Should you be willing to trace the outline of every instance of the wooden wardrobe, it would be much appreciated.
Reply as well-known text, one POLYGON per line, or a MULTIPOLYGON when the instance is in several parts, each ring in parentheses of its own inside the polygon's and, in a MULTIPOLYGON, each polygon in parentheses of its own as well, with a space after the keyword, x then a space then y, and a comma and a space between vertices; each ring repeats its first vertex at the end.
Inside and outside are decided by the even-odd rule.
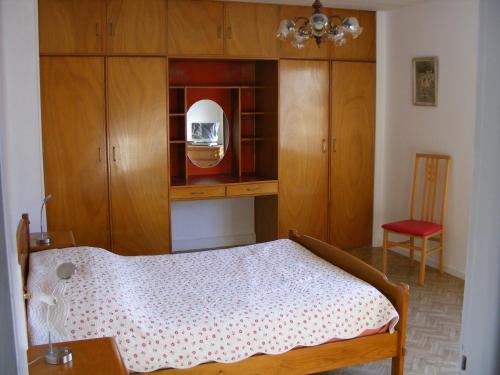
POLYGON ((280 19, 312 14, 312 7, 203 0, 38 0, 44 173, 46 193, 55 197, 47 206, 48 230, 72 230, 78 245, 98 246, 126 255, 167 253, 171 250, 170 206, 173 201, 254 196, 256 238, 259 242, 285 237, 291 228, 344 248, 371 245, 372 222, 375 103, 375 12, 324 8, 327 15, 356 15, 364 29, 359 38, 339 48, 328 42, 318 48, 312 39, 302 50, 274 37, 280 19), (226 98, 231 125, 231 144, 226 161, 209 173, 198 170, 187 160, 187 112, 197 91, 226 98))
POLYGON ((98 246, 126 254, 163 253, 169 250, 168 173, 166 115, 166 64, 164 58, 141 57, 41 57, 41 85, 45 190, 55 197, 46 208, 50 230, 72 230, 78 245, 98 246))
POLYGON ((332 62, 317 60, 280 60, 280 137, 279 178, 280 183, 279 206, 279 236, 286 239, 289 228, 294 228, 305 234, 324 240, 345 249, 371 245, 372 231, 374 149, 375 119, 375 64, 370 62, 332 62))

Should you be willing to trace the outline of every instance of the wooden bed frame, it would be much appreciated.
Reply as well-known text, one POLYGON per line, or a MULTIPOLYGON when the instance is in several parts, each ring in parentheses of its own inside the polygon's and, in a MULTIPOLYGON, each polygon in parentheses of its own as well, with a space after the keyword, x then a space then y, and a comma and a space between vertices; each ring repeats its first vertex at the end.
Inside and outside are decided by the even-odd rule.
MULTIPOLYGON (((213 362, 199 365, 189 369, 167 369, 151 372, 150 375, 209 375, 234 374, 238 375, 273 374, 291 375, 296 374, 311 374, 388 358, 392 358, 392 375, 403 375, 404 371, 405 342, 409 291, 409 286, 403 283, 398 285, 390 282, 381 272, 346 252, 313 238, 301 235, 295 231, 289 231, 289 238, 305 247, 318 256, 357 277, 371 284, 386 296, 394 306, 399 315, 399 321, 393 334, 384 333, 314 346, 295 349, 279 355, 255 355, 239 362, 227 364, 213 362)), ((25 286, 28 269, 29 247, 29 220, 27 214, 23 214, 17 230, 17 237, 18 257, 25 286)))

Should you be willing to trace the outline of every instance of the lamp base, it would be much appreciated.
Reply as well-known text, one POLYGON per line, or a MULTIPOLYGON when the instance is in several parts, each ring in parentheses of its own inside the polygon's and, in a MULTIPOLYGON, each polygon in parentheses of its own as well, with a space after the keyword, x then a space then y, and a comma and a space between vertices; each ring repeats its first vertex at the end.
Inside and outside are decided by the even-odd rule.
POLYGON ((71 349, 64 347, 66 348, 54 348, 48 350, 45 355, 45 363, 53 365, 64 364, 72 361, 72 353, 71 349))
POLYGON ((49 245, 51 243, 51 239, 49 237, 45 236, 43 237, 42 237, 36 240, 36 243, 40 245, 49 245))

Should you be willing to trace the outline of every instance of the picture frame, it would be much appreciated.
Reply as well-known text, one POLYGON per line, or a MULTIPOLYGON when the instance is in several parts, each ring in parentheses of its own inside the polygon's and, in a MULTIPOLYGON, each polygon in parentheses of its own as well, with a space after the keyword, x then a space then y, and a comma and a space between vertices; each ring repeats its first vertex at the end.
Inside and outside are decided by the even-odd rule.
POLYGON ((437 106, 438 100, 438 58, 434 56, 429 57, 418 57, 413 59, 413 104, 416 106, 437 106))

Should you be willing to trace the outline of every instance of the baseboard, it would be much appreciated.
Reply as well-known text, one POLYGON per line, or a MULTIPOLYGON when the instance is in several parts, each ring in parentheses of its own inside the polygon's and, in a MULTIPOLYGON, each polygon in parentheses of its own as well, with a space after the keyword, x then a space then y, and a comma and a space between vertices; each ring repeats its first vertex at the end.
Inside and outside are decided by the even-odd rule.
MULTIPOLYGON (((457 269, 454 267, 449 266, 445 264, 444 271, 449 274, 459 278, 465 281, 465 272, 457 269)), ((431 254, 426 260, 426 265, 434 268, 439 269, 439 259, 433 258, 438 255, 431 254)), ((396 248, 392 248, 388 250, 397 253, 406 257, 409 257, 409 251, 404 249, 396 248)), ((416 252, 416 256, 417 254, 420 252, 416 252)))
POLYGON ((235 235, 227 236, 223 236, 199 238, 182 239, 176 240, 172 240, 172 246, 173 252, 179 251, 194 250, 214 248, 227 247, 243 245, 255 243, 256 239, 255 233, 251 233, 247 234, 235 235))

